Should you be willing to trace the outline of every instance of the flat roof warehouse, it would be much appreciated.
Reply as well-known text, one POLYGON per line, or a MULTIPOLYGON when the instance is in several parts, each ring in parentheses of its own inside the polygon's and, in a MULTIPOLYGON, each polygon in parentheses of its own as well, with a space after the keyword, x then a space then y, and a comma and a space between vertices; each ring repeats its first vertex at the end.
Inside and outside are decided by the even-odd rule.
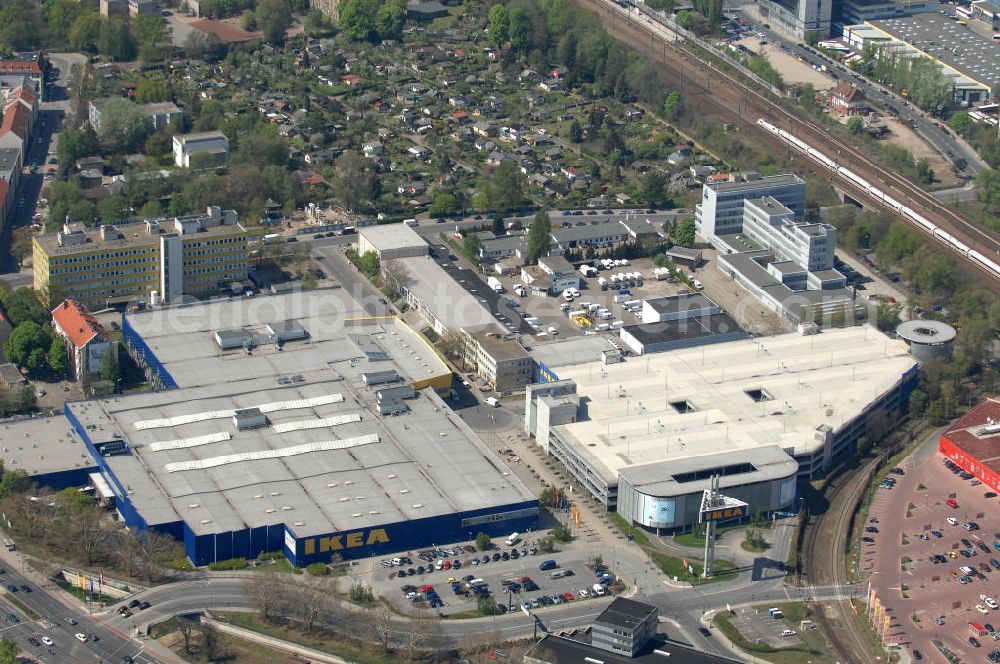
POLYGON ((123 318, 128 341, 158 355, 150 363, 169 373, 180 389, 66 405, 69 419, 92 446, 104 439, 124 439, 130 451, 98 460, 118 497, 119 509, 130 525, 161 527, 184 541, 188 555, 197 564, 281 549, 297 565, 330 559, 331 552, 347 558, 464 539, 481 530, 497 535, 536 527, 538 502, 434 391, 450 385, 450 372, 413 331, 396 319, 344 320, 359 308, 339 290, 202 304, 178 310, 162 309, 123 318), (240 329, 259 326, 274 318, 296 321, 309 336, 284 343, 281 350, 261 339, 247 355, 241 346, 223 351, 214 338, 217 320, 240 329), (331 299, 338 314, 323 314, 312 299, 331 299))

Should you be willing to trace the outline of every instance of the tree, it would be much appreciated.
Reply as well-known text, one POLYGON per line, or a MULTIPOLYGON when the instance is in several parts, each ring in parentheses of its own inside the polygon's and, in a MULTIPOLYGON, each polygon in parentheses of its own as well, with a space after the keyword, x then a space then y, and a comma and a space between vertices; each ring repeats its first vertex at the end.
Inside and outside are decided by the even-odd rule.
POLYGON ((252 10, 248 9, 243 12, 241 19, 241 26, 244 31, 251 32, 256 31, 258 27, 255 13, 252 10))
POLYGON ((405 265, 397 260, 390 260, 381 264, 381 271, 384 278, 384 283, 390 290, 395 297, 399 297, 412 283, 413 279, 405 265))
POLYGON ((0 640, 0 664, 16 664, 19 651, 20 650, 17 644, 13 641, 5 637, 0 640))
POLYGON ((24 493, 31 487, 32 483, 25 470, 17 469, 15 470, 5 470, 0 478, 0 498, 7 497, 19 493, 24 493))
POLYGON ((219 60, 225 56, 228 48, 217 36, 212 33, 206 34, 193 29, 185 40, 184 47, 189 57, 193 59, 202 59, 208 61, 215 61, 219 60))
POLYGON ((511 47, 515 52, 524 52, 531 46, 532 26, 532 19, 526 10, 520 7, 516 7, 509 10, 508 31, 508 37, 510 41, 511 47))
POLYGON ((32 321, 42 326, 47 326, 50 320, 50 314, 42 305, 38 299, 37 292, 26 286, 12 291, 8 291, 0 300, 4 307, 8 320, 12 326, 16 327, 27 321, 32 321))
POLYGON ((674 239, 677 244, 684 247, 693 247, 695 240, 695 232, 696 226, 693 218, 684 218, 677 224, 677 228, 673 236, 674 239))
POLYGON ((103 22, 101 16, 95 11, 86 11, 77 16, 68 32, 70 47, 77 51, 93 53, 97 51, 103 22))
POLYGON ((987 212, 990 212, 992 207, 998 202, 1000 202, 1000 171, 989 168, 984 168, 977 173, 976 178, 976 184, 979 190, 979 199, 984 205, 987 212))
POLYGON ((886 301, 878 304, 876 310, 876 325, 878 329, 884 332, 895 330, 899 323, 899 313, 902 305, 895 303, 890 303, 886 301))
POLYGON ((99 200, 97 204, 97 209, 98 215, 103 222, 113 222, 128 219, 131 214, 131 209, 126 199, 121 196, 114 195, 99 200))
POLYGON ((123 19, 113 18, 102 22, 98 39, 98 49, 101 55, 115 61, 131 60, 136 54, 136 46, 131 35, 127 24, 123 19))
POLYGON ((25 259, 32 255, 33 247, 33 242, 30 228, 24 227, 14 229, 10 248, 10 252, 19 267, 25 259))
POLYGON ((972 122, 970 115, 967 111, 959 111, 954 113, 949 120, 949 125, 957 134, 964 135, 972 124, 972 122))
POLYGON ((520 171, 516 162, 512 161, 504 161, 491 172, 482 174, 477 181, 476 192, 473 198, 473 205, 478 210, 488 212, 502 212, 515 209, 523 204, 524 198, 524 176, 520 171))
POLYGON ((63 374, 67 371, 69 362, 68 355, 65 343, 62 338, 56 335, 52 339, 47 359, 49 365, 53 372, 57 374, 63 374))
POLYGON ((119 153, 129 152, 137 148, 145 139, 148 132, 147 117, 144 111, 137 105, 123 98, 114 98, 105 103, 101 111, 100 128, 97 134, 102 144, 119 153))
POLYGON ((456 196, 452 193, 445 191, 438 191, 433 194, 431 203, 428 208, 428 212, 431 217, 438 218, 448 216, 459 211, 459 204, 456 196))
POLYGON ((375 19, 379 8, 377 0, 341 0, 338 5, 338 22, 343 34, 356 41, 369 40, 374 32, 375 19))
POLYGON ((482 248, 482 241, 476 233, 469 232, 463 239, 463 249, 466 256, 472 263, 479 263, 479 255, 482 248))
POLYGON ((205 656, 209 663, 229 659, 229 650, 230 640, 217 629, 214 624, 207 622, 201 622, 199 626, 202 636, 205 649, 205 656))
POLYGON ((261 0, 257 4, 255 12, 257 23, 264 35, 265 40, 272 44, 280 44, 284 42, 286 30, 292 25, 292 11, 288 0, 261 0))
POLYGON ((139 59, 146 64, 161 62, 167 55, 165 45, 169 43, 170 38, 165 20, 158 14, 141 14, 133 19, 132 30, 133 35, 139 44, 139 59))
POLYGON ((303 275, 300 283, 303 290, 312 290, 316 288, 318 284, 318 279, 314 270, 309 268, 303 275))
POLYGON ((335 162, 334 176, 331 183, 332 189, 343 206, 349 210, 364 210, 370 207, 375 197, 377 179, 370 160, 351 150, 344 152, 335 162))
POLYGON ((490 42, 497 46, 501 45, 508 40, 510 23, 509 13, 506 7, 502 3, 491 6, 488 16, 489 25, 487 31, 487 36, 490 42))
POLYGON ((551 221, 547 212, 543 211, 537 212, 529 229, 527 241, 527 252, 526 259, 528 263, 535 263, 541 257, 547 254, 551 245, 551 221))
POLYGON ((135 96, 136 102, 141 104, 167 101, 172 98, 172 92, 168 84, 161 80, 157 80, 148 78, 144 78, 137 84, 135 96))
POLYGON ((914 163, 915 175, 918 181, 924 184, 930 184, 934 181, 935 174, 927 159, 921 158, 914 163))
POLYGON ((50 0, 42 3, 42 14, 46 22, 51 36, 59 40, 66 39, 73 24, 79 16, 85 9, 83 5, 75 0, 50 0))
POLYGON ((491 616, 499 613, 495 598, 491 596, 480 596, 477 601, 477 608, 480 614, 484 616, 491 616))
POLYGON ((135 576, 136 571, 136 562, 139 557, 141 549, 141 544, 134 530, 122 527, 115 531, 114 536, 114 549, 116 556, 120 562, 125 573, 129 577, 135 576))
POLYGON ((682 101, 680 93, 676 90, 672 90, 667 96, 663 106, 663 115, 668 120, 674 120, 679 116, 682 109, 682 101))
POLYGON ((161 131, 157 131, 150 134, 145 143, 144 148, 145 153, 150 157, 161 161, 171 154, 172 146, 170 139, 161 131))
POLYGON ((640 197, 650 205, 658 205, 667 199, 666 186, 667 181, 665 175, 657 171, 649 171, 640 179, 639 192, 640 197))
POLYGON ((9 360, 33 373, 39 371, 47 364, 48 352, 51 347, 51 337, 49 331, 33 321, 26 321, 15 327, 4 346, 4 353, 9 360))
POLYGON ((375 20, 375 30, 381 40, 400 40, 406 17, 405 5, 398 0, 388 0, 379 7, 376 13, 375 20))
POLYGON ((847 128, 850 133, 854 135, 861 135, 865 130, 863 117, 858 116, 851 116, 847 122, 847 128))
POLYGON ((383 652, 387 653, 391 650, 393 633, 392 632, 394 616, 392 610, 386 605, 380 604, 374 606, 367 611, 367 620, 374 638, 382 647, 383 652))
POLYGON ((580 143, 583 139, 583 131, 579 122, 575 118, 571 123, 568 130, 568 136, 571 143, 580 143))
POLYGON ((115 382, 119 381, 120 376, 120 365, 118 355, 118 344, 113 344, 104 355, 100 372, 101 379, 115 382))
POLYGON ((98 148, 96 135, 91 131, 79 129, 65 128, 58 135, 56 149, 57 159, 63 172, 68 171, 78 159, 95 153, 98 148))
POLYGON ((196 625, 195 621, 184 617, 178 616, 176 619, 178 631, 182 639, 184 653, 189 656, 193 654, 192 641, 194 634, 196 625))
POLYGON ((556 541, 565 543, 571 541, 573 537, 571 529, 567 526, 563 524, 558 524, 549 531, 551 537, 556 541))
POLYGON ((139 553, 143 563, 146 582, 151 583, 157 578, 160 567, 177 552, 178 544, 176 540, 169 535, 155 530, 149 529, 143 533, 139 553))
POLYGON ((310 10, 304 19, 303 26, 306 34, 312 36, 320 36, 329 32, 332 26, 321 10, 317 9, 310 10))
POLYGON ((492 541, 489 535, 485 532, 481 532, 477 534, 475 541, 476 546, 479 551, 485 551, 490 549, 492 545, 492 541))

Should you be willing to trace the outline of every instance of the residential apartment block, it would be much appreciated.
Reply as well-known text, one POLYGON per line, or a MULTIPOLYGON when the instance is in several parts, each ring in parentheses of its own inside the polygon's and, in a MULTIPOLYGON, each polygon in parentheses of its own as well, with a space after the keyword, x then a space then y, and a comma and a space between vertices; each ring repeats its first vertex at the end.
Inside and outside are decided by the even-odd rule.
POLYGON ((37 236, 33 240, 34 287, 47 297, 54 292, 59 297, 70 297, 88 308, 105 308, 108 304, 148 299, 154 290, 166 302, 174 302, 183 295, 199 296, 214 293, 236 282, 245 282, 248 265, 248 230, 238 223, 237 212, 212 206, 205 214, 86 228, 79 224, 66 224, 62 232, 37 236))
POLYGON ((174 135, 173 140, 173 149, 174 161, 177 166, 187 168, 191 166, 191 159, 194 154, 207 154, 211 156, 211 164, 215 166, 222 166, 228 161, 229 143, 228 138, 220 131, 207 131, 180 135, 174 135))
POLYGON ((805 181, 793 174, 788 174, 762 177, 753 172, 732 174, 728 181, 707 183, 703 188, 702 202, 696 206, 696 229, 699 235, 714 244, 718 236, 739 233, 743 223, 743 202, 748 199, 771 196, 792 211, 797 218, 803 217, 805 206, 805 181))
POLYGON ((52 325, 55 332, 65 341, 70 361, 70 373, 79 381, 89 374, 96 374, 101 370, 105 355, 112 347, 113 343, 105 330, 86 307, 71 299, 66 299, 52 311, 52 325))
MULTIPOLYGON (((172 122, 180 121, 183 116, 183 111, 172 102, 158 102, 138 105, 147 116, 152 129, 157 130, 172 122)), ((95 131, 100 131, 102 109, 112 98, 108 97, 91 100, 88 106, 88 121, 95 131)))

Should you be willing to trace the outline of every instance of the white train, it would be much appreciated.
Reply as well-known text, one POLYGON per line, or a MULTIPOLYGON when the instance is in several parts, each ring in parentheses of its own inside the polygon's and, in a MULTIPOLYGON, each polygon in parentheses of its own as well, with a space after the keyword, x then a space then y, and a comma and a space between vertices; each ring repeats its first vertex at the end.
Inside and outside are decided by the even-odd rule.
POLYGON ((756 123, 761 127, 846 179, 865 191, 871 198, 876 199, 954 250, 967 258, 996 277, 1000 278, 1000 265, 976 250, 969 247, 951 234, 936 225, 909 207, 893 198, 847 168, 839 165, 829 157, 788 132, 761 118, 756 123))

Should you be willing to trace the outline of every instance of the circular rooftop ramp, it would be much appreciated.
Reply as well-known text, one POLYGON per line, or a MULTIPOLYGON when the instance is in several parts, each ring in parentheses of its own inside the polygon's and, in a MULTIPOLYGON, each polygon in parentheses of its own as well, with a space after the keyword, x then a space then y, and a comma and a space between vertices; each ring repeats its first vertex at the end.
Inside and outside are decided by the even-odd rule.
POLYGON ((956 336, 956 329, 944 322, 932 320, 911 320, 900 324, 896 329, 897 335, 908 343, 912 354, 918 359, 926 360, 935 357, 947 356, 951 351, 951 346, 956 336))

